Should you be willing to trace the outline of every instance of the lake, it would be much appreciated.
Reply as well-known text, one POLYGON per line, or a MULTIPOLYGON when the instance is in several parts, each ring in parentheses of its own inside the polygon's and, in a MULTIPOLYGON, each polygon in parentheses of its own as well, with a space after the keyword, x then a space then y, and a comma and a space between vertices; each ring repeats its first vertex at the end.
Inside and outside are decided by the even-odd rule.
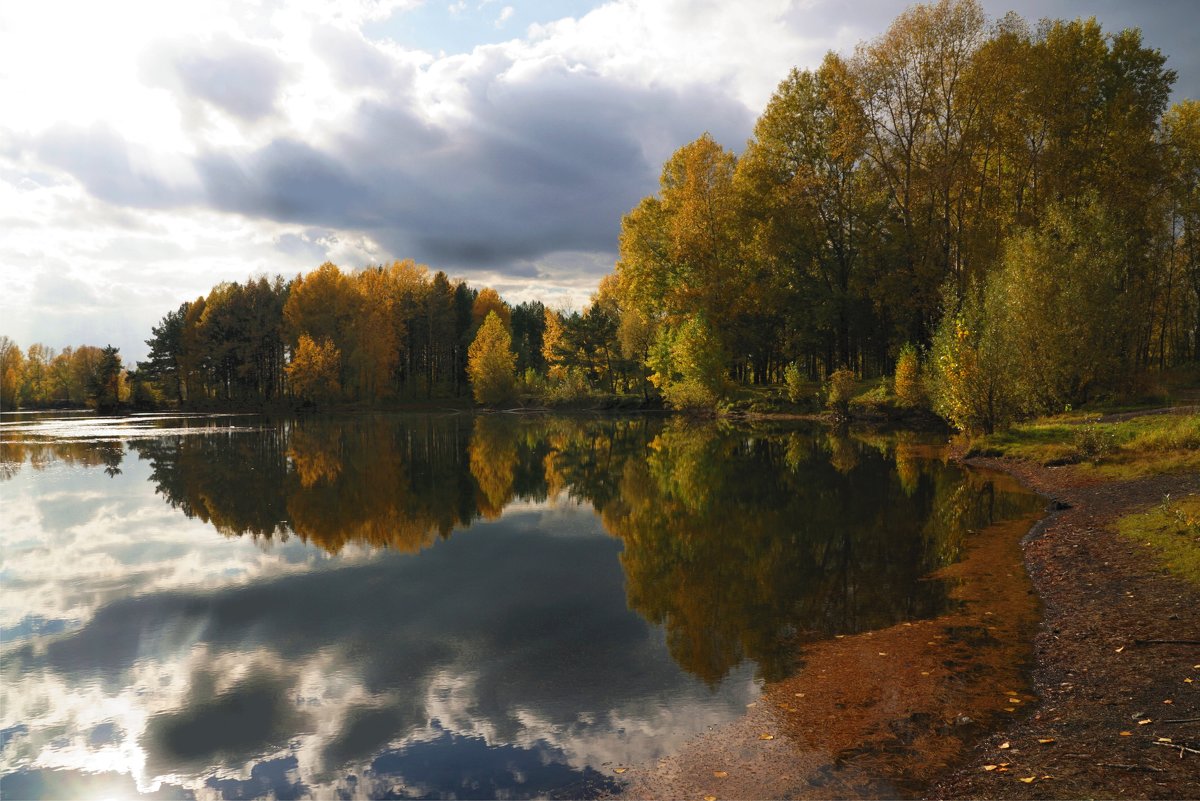
MULTIPOLYGON (((1012 583, 973 600, 956 568, 1004 520, 1026 529, 1043 502, 997 476, 960 469, 915 435, 846 434, 808 423, 724 424, 647 415, 626 417, 439 414, 386 414, 272 420, 252 415, 140 415, 110 418, 60 413, 4 415, 0 473, 0 621, 3 656, 0 720, 0 793, 3 797, 292 798, 452 798, 591 797, 619 792, 625 782, 737 723, 779 687, 818 676, 809 666, 854 642, 948 619, 1011 595, 1020 626, 992 647, 982 667, 960 653, 967 684, 994 669, 1018 683, 1028 657, 1028 628, 1037 610, 1019 565, 1006 567, 1012 583)), ((872 692, 906 680, 900 669, 871 672, 872 692)), ((829 766, 865 749, 852 742, 826 746, 829 766)), ((900 778, 871 785, 884 794, 909 788, 900 778)))

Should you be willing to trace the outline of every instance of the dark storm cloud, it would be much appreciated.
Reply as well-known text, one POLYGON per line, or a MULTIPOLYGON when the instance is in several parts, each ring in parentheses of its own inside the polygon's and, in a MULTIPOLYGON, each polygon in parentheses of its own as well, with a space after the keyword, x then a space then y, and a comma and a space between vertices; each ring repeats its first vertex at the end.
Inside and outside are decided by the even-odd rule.
MULTIPOLYGON (((363 99, 322 145, 282 136, 255 150, 201 147, 191 166, 200 180, 197 192, 180 190, 138 162, 137 155, 113 130, 56 129, 34 145, 44 160, 75 175, 95 196, 133 207, 180 206, 199 201, 219 210, 277 221, 368 233, 393 257, 411 257, 447 270, 487 267, 504 269, 560 251, 614 252, 620 219, 641 197, 656 190, 660 163, 677 147, 707 130, 728 146, 739 147, 751 130, 752 112, 720 87, 645 87, 551 61, 515 78, 504 76, 514 62, 499 50, 459 70, 454 80, 465 93, 455 124, 435 125, 416 112, 410 93, 412 76, 355 38, 323 33, 320 46, 339 62, 342 82, 370 80, 374 99, 363 99)), ((246 119, 270 112, 278 91, 281 67, 261 54, 227 45, 218 54, 179 54, 171 64, 192 92, 246 119)))
POLYGON ((468 81, 469 122, 453 129, 433 127, 412 113, 405 99, 361 102, 328 152, 297 141, 281 140, 239 159, 226 153, 208 153, 197 163, 212 203, 220 209, 287 222, 327 225, 369 232, 391 253, 446 267, 501 266, 563 250, 614 251, 620 217, 656 185, 658 164, 670 151, 659 144, 689 141, 707 130, 730 145, 739 145, 750 131, 751 112, 718 90, 697 87, 681 91, 633 86, 593 74, 575 73, 562 66, 545 70, 533 79, 509 82, 487 75, 468 81))
POLYGON ((253 122, 274 112, 279 91, 287 72, 283 63, 268 49, 222 37, 211 43, 184 49, 159 50, 151 54, 144 69, 151 82, 176 80, 181 90, 187 95, 204 101, 246 122, 253 122), (154 75, 164 69, 168 74, 154 75))

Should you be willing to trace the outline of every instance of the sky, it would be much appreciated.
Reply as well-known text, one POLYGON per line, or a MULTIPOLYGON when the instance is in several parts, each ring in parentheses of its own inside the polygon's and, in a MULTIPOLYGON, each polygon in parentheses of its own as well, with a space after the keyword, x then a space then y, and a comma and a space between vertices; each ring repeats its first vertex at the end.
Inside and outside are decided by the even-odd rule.
MULTIPOLYGON (((557 308, 581 308, 615 260, 620 218, 642 197, 655 192, 662 163, 673 151, 705 132, 739 151, 772 92, 791 67, 816 67, 827 50, 850 54, 857 43, 878 37, 908 4, 897 0, 610 0, 214 0, 210 2, 16 0, 0 6, 0 332, 23 345, 116 344, 128 364, 145 357, 150 329, 163 315, 222 281, 305 272, 328 260, 348 270, 408 258, 497 291, 512 302, 537 299, 557 308)), ((1027 18, 1096 16, 1108 31, 1136 25, 1179 74, 1173 99, 1200 97, 1200 56, 1191 37, 1200 26, 1200 3, 1184 0, 983 0, 992 19, 1013 9, 1027 18)))

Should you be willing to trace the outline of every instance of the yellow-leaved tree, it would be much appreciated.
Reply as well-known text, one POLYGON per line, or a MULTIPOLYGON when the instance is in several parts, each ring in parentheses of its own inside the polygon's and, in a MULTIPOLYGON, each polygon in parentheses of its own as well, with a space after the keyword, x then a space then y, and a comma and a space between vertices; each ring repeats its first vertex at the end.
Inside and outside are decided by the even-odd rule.
POLYGON ((306 334, 301 333, 294 357, 285 369, 294 394, 305 401, 324 402, 336 400, 340 393, 339 377, 341 368, 341 353, 330 339, 323 339, 318 343, 306 334))
POLYGON ((512 396, 515 386, 514 376, 516 357, 511 348, 512 338, 498 314, 494 311, 489 311, 468 351, 468 373, 475 399, 480 404, 494 404, 506 400, 512 396))

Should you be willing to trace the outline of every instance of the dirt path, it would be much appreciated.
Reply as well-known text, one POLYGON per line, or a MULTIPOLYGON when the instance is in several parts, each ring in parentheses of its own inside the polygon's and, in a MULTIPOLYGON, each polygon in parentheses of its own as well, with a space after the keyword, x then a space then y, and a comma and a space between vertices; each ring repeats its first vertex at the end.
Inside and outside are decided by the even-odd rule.
POLYGON ((1200 750, 1200 717, 1200 646, 1184 644, 1138 644, 1138 640, 1200 640, 1200 590, 1160 570, 1146 548, 1116 535, 1111 526, 1118 517, 1156 504, 1167 493, 1174 495, 1200 491, 1200 476, 1156 476, 1129 482, 1102 483, 1081 481, 1069 468, 1046 468, 1024 463, 976 458, 970 464, 1006 470, 1031 488, 1071 506, 1040 522, 1024 541, 1026 567, 1044 605, 1044 620, 1034 640, 1034 690, 1041 699, 1035 714, 981 743, 973 760, 927 791, 931 797, 1011 798, 1200 798, 1200 755, 1165 746, 1180 745, 1200 750), (1009 762, 1004 774, 984 767, 1009 762))

